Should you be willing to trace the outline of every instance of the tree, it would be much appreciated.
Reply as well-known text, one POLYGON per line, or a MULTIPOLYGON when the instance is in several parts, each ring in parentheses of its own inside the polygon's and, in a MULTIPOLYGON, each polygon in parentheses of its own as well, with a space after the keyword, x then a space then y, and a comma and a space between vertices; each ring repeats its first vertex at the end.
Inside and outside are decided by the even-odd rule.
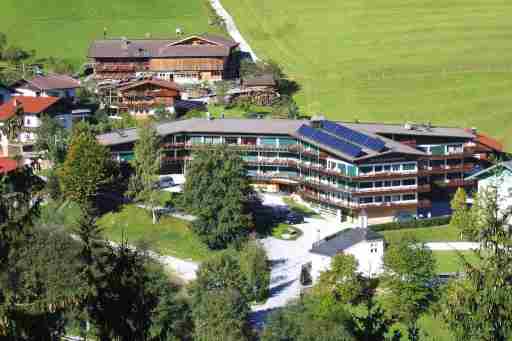
POLYGON ((63 193, 65 197, 76 202, 84 209, 91 207, 101 185, 107 183, 109 178, 109 171, 111 167, 111 162, 108 151, 104 146, 100 145, 90 130, 84 126, 78 126, 75 130, 71 140, 68 153, 62 167, 59 172, 61 180, 63 193))
POLYGON ((218 81, 215 83, 215 87, 217 102, 218 104, 224 106, 227 104, 226 101, 226 97, 228 94, 229 86, 229 82, 225 81, 218 81))
POLYGON ((343 305, 336 304, 325 307, 322 300, 316 295, 306 295, 303 300, 289 304, 284 308, 273 313, 269 316, 261 337, 261 341, 351 341, 356 339, 351 334, 348 328, 349 322, 349 316, 343 305))
POLYGON ((13 116, 6 120, 2 126, 0 126, 0 130, 1 134, 5 136, 10 142, 19 140, 19 135, 22 131, 23 125, 23 109, 20 105, 20 107, 16 108, 16 112, 13 116))
POLYGON ((196 215, 197 219, 192 224, 193 229, 210 248, 215 249, 225 248, 230 244, 239 243, 245 239, 252 225, 252 221, 248 211, 248 203, 253 193, 240 156, 226 147, 221 147, 197 152, 194 156, 186 175, 186 181, 182 198, 181 206, 192 214, 196 215))
POLYGON ((384 266, 386 271, 385 278, 385 283, 390 292, 389 301, 393 311, 401 321, 406 322, 410 330, 416 329, 416 322, 422 312, 426 310, 433 293, 433 288, 432 284, 435 277, 435 262, 431 250, 411 236, 406 236, 390 246, 387 250, 384 257, 384 266))
POLYGON ((478 260, 475 264, 467 260, 463 255, 459 255, 464 267, 465 276, 451 282, 442 297, 440 313, 459 340, 474 340, 497 341, 508 340, 512 335, 512 267, 512 232, 509 226, 510 218, 512 214, 511 210, 502 208, 503 197, 497 187, 491 186, 480 191, 474 200, 474 204, 463 220, 471 222, 470 234, 473 240, 479 243, 480 248, 473 252, 478 260))
POLYGON ((251 301, 262 301, 267 298, 270 282, 270 270, 269 261, 266 252, 260 244, 256 241, 250 241, 242 249, 240 253, 239 262, 240 271, 244 278, 246 283, 245 287, 246 287, 245 291, 251 301))
POLYGON ((467 229, 467 227, 471 225, 471 221, 467 220, 470 218, 468 205, 467 204, 467 197, 465 192, 463 188, 458 188, 456 192, 454 197, 451 202, 452 216, 450 221, 450 225, 460 231, 462 236, 467 229))
POLYGON ((58 166, 64 162, 69 142, 69 135, 66 129, 53 118, 46 115, 44 115, 41 120, 41 125, 37 128, 36 135, 35 150, 43 154, 45 159, 50 161, 54 167, 58 166))
POLYGON ((133 163, 135 172, 131 180, 131 191, 136 200, 142 201, 152 213, 153 225, 157 223, 156 207, 158 203, 158 189, 154 187, 157 182, 160 169, 160 140, 156 131, 151 125, 148 124, 138 129, 139 140, 135 143, 134 152, 135 157, 133 163))
POLYGON ((252 340, 252 335, 248 321, 248 317, 250 309, 248 304, 241 293, 235 289, 216 289, 209 292, 209 295, 203 296, 201 300, 194 305, 193 314, 195 325, 194 340, 201 341, 237 341, 252 340))
POLYGON ((356 301, 363 292, 363 281, 361 275, 357 272, 358 264, 354 256, 347 254, 340 253, 332 258, 330 269, 321 273, 318 284, 316 285, 315 289, 318 293, 331 296, 338 302, 344 304, 357 302, 356 301))
POLYGON ((29 58, 35 55, 35 51, 26 51, 16 46, 11 45, 9 46, 3 50, 2 57, 6 60, 16 64, 20 63, 20 62, 29 58))
POLYGON ((176 114, 175 112, 172 112, 165 107, 165 105, 162 105, 155 109, 155 117, 157 121, 171 121, 175 120, 177 115, 176 114))

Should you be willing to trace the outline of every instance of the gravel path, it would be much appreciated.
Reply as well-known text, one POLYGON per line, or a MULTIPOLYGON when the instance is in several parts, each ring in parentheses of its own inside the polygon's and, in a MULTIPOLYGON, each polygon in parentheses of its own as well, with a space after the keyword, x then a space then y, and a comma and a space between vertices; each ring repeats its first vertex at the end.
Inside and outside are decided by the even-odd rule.
POLYGON ((210 0, 211 5, 216 12, 220 17, 224 19, 226 26, 227 31, 234 40, 240 44, 239 47, 241 51, 246 53, 250 55, 253 61, 258 61, 258 58, 248 43, 243 37, 237 27, 232 17, 223 6, 219 0, 210 0))
MULTIPOLYGON (((303 235, 295 241, 287 241, 278 239, 271 237, 263 239, 261 242, 272 264, 270 291, 270 296, 264 304, 252 306, 251 323, 258 328, 262 328, 266 318, 269 313, 276 309, 284 306, 290 301, 299 297, 301 289, 299 278, 302 265, 310 261, 310 257, 309 250, 311 249, 312 243, 345 227, 348 227, 327 220, 316 218, 306 218, 305 224, 295 225, 303 231, 303 235)), ((281 196, 269 194, 262 195, 264 205, 269 206, 285 206, 281 196)))
POLYGON ((434 251, 463 251, 477 249, 480 247, 479 243, 469 242, 431 242, 426 244, 427 247, 434 251))

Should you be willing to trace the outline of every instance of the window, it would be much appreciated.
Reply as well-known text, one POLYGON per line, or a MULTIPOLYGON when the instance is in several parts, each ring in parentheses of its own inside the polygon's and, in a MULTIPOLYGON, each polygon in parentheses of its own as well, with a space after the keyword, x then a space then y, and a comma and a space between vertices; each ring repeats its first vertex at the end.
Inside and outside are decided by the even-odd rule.
POLYGON ((375 188, 379 188, 383 187, 383 182, 381 181, 376 181, 375 183, 374 181, 374 186, 375 188))
POLYGON ((364 167, 360 167, 360 173, 363 174, 367 174, 372 172, 373 171, 373 167, 369 166, 362 166, 364 167))
POLYGON ((380 166, 376 166, 374 167, 376 174, 377 172, 381 172, 383 171, 383 167, 379 165, 380 166))
POLYGON ((399 202, 401 199, 400 195, 393 195, 391 200, 393 201, 391 202, 399 202))
POLYGON ((238 144, 238 138, 236 137, 225 137, 225 143, 230 145, 234 145, 238 144))
POLYGON ((412 163, 405 163, 407 164, 403 164, 402 167, 404 171, 412 171, 416 170, 416 164, 412 163))
POLYGON ((403 197, 403 201, 412 201, 416 200, 416 195, 414 194, 404 194, 403 197))
POLYGON ((392 182, 390 181, 384 181, 384 187, 391 187, 392 186, 392 182))
POLYGON ((361 182, 359 185, 361 189, 369 189, 373 188, 373 183, 371 182, 361 182))
POLYGON ((384 165, 383 168, 384 172, 390 172, 391 170, 391 165, 384 165))
POLYGON ((383 197, 381 196, 376 196, 375 198, 374 196, 374 201, 377 203, 382 203, 383 201, 383 197))
POLYGON ((391 196, 385 196, 384 198, 384 202, 388 203, 391 202, 391 196))
POLYGON ((392 186, 395 187, 399 187, 401 185, 401 181, 399 180, 393 180, 392 182, 392 186))
POLYGON ((364 197, 359 199, 361 204, 364 204, 373 203, 373 197, 364 197))
POLYGON ((400 166, 399 164, 396 164, 392 165, 392 171, 395 172, 399 172, 400 170, 400 166))
POLYGON ((406 179, 402 180, 402 185, 405 186, 414 186, 416 184, 416 180, 414 179, 406 179))
POLYGON ((370 253, 377 253, 378 250, 377 243, 370 243, 370 253))

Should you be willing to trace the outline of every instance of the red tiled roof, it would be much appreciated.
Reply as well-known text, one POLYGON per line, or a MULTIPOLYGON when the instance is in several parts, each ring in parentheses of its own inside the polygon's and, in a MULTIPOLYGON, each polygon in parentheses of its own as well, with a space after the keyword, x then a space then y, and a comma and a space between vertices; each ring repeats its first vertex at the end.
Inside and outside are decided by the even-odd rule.
POLYGON ((0 106, 0 120, 6 120, 13 116, 16 112, 16 104, 21 105, 25 113, 34 114, 38 114, 43 112, 61 99, 54 97, 35 97, 19 96, 15 96, 7 102, 0 106))
POLYGON ((479 143, 494 150, 501 152, 503 152, 504 148, 502 143, 484 134, 480 133, 477 134, 477 139, 478 143, 479 143))
POLYGON ((18 162, 16 160, 5 158, 0 158, 0 174, 4 174, 15 170, 18 166, 18 162))

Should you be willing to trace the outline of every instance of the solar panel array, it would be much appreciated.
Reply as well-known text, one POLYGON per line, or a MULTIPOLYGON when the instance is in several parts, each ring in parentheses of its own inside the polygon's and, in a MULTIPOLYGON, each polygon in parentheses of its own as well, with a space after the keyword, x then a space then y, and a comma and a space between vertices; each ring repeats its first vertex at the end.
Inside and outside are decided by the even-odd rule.
POLYGON ((366 147, 370 149, 378 152, 382 151, 385 147, 385 143, 380 139, 369 136, 360 132, 341 125, 335 123, 330 121, 326 120, 322 122, 322 128, 329 132, 338 136, 346 140, 366 147))
POLYGON ((362 149, 358 146, 348 142, 339 139, 317 129, 312 128, 306 125, 303 125, 299 128, 298 133, 303 136, 324 145, 339 151, 352 157, 359 157, 362 153, 362 149))

